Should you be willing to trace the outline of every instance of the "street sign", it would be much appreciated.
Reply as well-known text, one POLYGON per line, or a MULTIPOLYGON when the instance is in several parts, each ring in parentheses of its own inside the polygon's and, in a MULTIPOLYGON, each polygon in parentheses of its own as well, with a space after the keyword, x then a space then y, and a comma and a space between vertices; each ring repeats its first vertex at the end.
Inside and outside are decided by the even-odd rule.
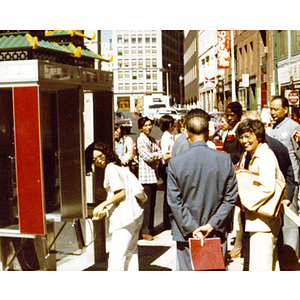
POLYGON ((289 92, 287 91, 286 90, 287 94, 287 98, 290 104, 293 105, 299 104, 299 95, 297 91, 293 90, 289 90, 289 92))

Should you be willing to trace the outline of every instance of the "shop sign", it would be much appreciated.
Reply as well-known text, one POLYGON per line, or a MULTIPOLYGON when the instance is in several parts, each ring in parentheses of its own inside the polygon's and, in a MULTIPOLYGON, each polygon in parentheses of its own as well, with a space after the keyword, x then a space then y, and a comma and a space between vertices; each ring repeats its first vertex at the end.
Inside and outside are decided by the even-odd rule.
POLYGON ((217 68, 220 69, 228 69, 230 68, 231 50, 231 31, 229 30, 218 30, 217 32, 218 36, 218 40, 217 49, 218 50, 217 57, 217 68))
POLYGON ((0 83, 19 82, 25 82, 38 81, 37 62, 36 60, 31 60, 33 61, 9 61, 1 62, 0 65, 0 83))

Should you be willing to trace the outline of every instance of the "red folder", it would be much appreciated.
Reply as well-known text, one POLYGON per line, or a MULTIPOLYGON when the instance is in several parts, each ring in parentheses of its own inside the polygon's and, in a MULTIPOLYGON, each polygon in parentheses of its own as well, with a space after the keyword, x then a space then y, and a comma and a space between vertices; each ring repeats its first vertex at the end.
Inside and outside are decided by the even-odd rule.
POLYGON ((191 259, 193 270, 196 271, 220 270, 224 270, 225 268, 224 258, 223 257, 221 243, 221 238, 205 238, 205 245, 201 247, 201 240, 194 238, 190 238, 189 241, 191 259))

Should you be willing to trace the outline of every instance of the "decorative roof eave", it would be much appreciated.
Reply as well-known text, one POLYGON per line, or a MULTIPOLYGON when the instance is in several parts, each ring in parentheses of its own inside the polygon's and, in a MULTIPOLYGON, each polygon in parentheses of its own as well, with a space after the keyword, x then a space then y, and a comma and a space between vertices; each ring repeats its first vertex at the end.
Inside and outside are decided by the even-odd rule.
POLYGON ((14 36, 4 36, 0 38, 0 51, 17 49, 19 50, 23 49, 44 50, 49 50, 57 52, 62 52, 77 58, 82 57, 101 60, 105 62, 111 62, 114 58, 106 59, 100 55, 88 49, 82 49, 82 47, 75 47, 71 42, 67 45, 60 45, 57 43, 43 40, 39 41, 37 37, 33 37, 28 33, 24 35, 14 36))
POLYGON ((76 35, 79 36, 86 38, 90 40, 94 40, 96 38, 96 34, 95 31, 93 37, 89 37, 78 31, 74 30, 54 30, 45 33, 45 36, 61 36, 70 35, 72 37, 76 35))

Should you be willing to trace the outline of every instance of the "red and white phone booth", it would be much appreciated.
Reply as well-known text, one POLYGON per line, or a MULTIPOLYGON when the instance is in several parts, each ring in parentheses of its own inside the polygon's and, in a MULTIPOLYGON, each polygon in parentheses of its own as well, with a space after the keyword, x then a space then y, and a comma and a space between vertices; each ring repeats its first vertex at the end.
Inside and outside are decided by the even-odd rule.
MULTIPOLYGON (((0 269, 6 269, 11 255, 8 246, 10 239, 30 239, 34 240, 36 248, 46 249, 53 239, 53 223, 56 219, 50 215, 58 216, 62 220, 83 219, 87 217, 87 206, 85 186, 84 127, 84 94, 89 93, 93 94, 94 108, 94 122, 95 138, 112 142, 113 108, 112 91, 112 73, 94 69, 36 60, 14 61, 0 62, 0 166, 1 170, 0 179, 0 269)), ((40 270, 55 269, 55 263, 52 257, 44 254, 38 257, 40 270)), ((41 252, 37 250, 37 257, 41 252)))

